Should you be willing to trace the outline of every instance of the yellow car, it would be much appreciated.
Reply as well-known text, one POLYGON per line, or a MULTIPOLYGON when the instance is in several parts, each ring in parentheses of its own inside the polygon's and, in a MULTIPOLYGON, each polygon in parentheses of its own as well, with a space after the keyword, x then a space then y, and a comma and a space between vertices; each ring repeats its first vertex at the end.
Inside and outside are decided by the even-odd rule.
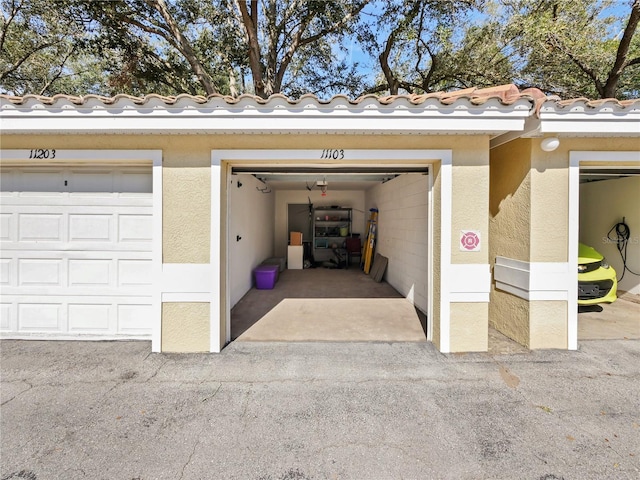
POLYGON ((603 256, 592 247, 580 243, 578 253, 578 305, 592 305, 602 303, 611 303, 617 299, 617 278, 615 270, 608 264, 603 256))

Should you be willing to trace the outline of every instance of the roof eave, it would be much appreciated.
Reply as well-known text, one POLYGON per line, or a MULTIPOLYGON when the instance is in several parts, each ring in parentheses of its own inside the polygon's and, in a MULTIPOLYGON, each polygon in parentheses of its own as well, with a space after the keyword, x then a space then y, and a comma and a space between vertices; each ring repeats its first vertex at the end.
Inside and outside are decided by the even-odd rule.
POLYGON ((554 134, 572 136, 640 136, 640 102, 636 101, 623 103, 614 100, 590 101, 579 99, 572 102, 566 102, 546 103, 541 106, 538 113, 541 134, 554 134))
POLYGON ((462 135, 485 134, 497 135, 507 131, 523 130, 525 119, 530 116, 530 104, 524 103, 501 108, 461 107, 434 109, 383 108, 372 110, 345 110, 265 111, 246 109, 180 111, 158 110, 147 111, 133 110, 98 110, 84 111, 78 110, 52 111, 48 109, 3 109, 0 124, 3 134, 239 134, 291 134, 455 134, 462 135))

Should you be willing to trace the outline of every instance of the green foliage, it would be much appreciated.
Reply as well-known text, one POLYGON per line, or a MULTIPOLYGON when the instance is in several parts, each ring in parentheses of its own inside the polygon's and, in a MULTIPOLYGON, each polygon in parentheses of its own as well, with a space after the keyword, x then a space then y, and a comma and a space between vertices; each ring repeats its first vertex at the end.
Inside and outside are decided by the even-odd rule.
POLYGON ((630 18, 635 13, 640 16, 640 6, 638 1, 594 0, 534 0, 505 1, 503 20, 507 24, 503 34, 512 37, 515 48, 513 55, 521 65, 516 77, 519 84, 535 86, 549 93, 557 94, 564 98, 570 98, 583 96, 588 98, 613 97, 624 98, 637 95, 640 82, 640 39, 635 26, 630 33, 630 42, 628 51, 624 53, 622 40, 630 18))
POLYGON ((89 89, 95 80, 92 69, 92 62, 81 55, 84 29, 49 2, 30 0, 1 0, 2 17, 0 27, 0 91, 21 95, 26 93, 47 94, 60 91, 63 86, 70 89, 66 93, 78 93, 68 80, 75 74, 74 69, 78 69, 78 86, 89 89))
POLYGON ((640 97, 640 36, 636 33, 640 11, 640 0, 262 0, 254 3, 243 0, 0 0, 2 15, 0 27, 0 92, 18 94, 135 94, 255 94, 265 97, 278 91, 294 98, 309 92, 325 98, 341 92, 354 97, 363 93, 417 93, 510 83, 523 87, 533 86, 562 97, 640 97))

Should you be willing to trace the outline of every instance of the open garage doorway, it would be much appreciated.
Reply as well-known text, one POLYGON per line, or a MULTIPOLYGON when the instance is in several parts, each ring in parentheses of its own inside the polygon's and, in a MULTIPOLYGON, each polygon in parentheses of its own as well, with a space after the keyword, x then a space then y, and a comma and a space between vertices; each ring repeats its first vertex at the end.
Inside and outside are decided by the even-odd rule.
POLYGON ((625 161, 624 152, 585 152, 594 154, 599 153, 605 160, 580 161, 579 168, 578 271, 577 341, 600 339, 640 339, 640 166, 625 161))
POLYGON ((429 334, 431 259, 431 179, 427 161, 410 165, 311 165, 292 162, 285 165, 262 162, 228 164, 226 213, 228 260, 226 268, 227 281, 229 341, 426 341, 429 334), (348 258, 344 251, 348 239, 359 239, 363 248, 367 240, 371 211, 374 207, 378 212, 375 251, 388 260, 380 283, 362 271, 360 258, 348 258), (257 289, 253 270, 263 262, 279 266, 278 278, 273 289, 257 289), (302 241, 302 262, 294 261, 290 253, 291 229, 305 214, 309 223, 302 241), (318 225, 335 229, 329 233, 318 225))

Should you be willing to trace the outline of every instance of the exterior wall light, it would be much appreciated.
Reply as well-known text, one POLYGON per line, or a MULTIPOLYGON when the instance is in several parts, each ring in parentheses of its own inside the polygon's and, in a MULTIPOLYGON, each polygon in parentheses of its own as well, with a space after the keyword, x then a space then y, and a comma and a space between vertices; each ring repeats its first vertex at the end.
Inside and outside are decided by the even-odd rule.
POLYGON ((556 137, 547 137, 542 140, 540 145, 542 150, 546 152, 550 152, 556 150, 558 147, 560 143, 559 139, 556 137))

